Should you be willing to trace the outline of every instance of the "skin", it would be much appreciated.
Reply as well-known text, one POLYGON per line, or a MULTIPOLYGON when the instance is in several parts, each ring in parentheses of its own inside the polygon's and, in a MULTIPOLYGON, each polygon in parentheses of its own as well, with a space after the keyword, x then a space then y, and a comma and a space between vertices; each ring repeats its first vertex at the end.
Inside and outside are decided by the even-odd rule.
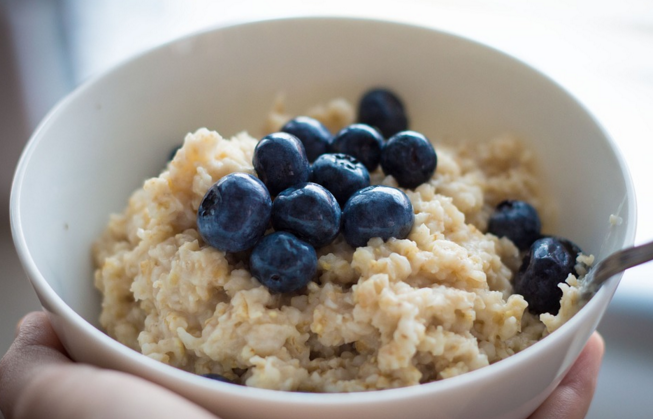
MULTIPOLYGON (((176 394, 142 379, 123 373, 101 369, 71 361, 53 330, 45 313, 30 313, 17 325, 17 338, 0 362, 0 408, 6 419, 101 419, 108 418, 141 419, 145 417, 170 418, 217 419, 214 415, 176 394)), ((590 339, 578 359, 553 393, 528 419, 580 419, 585 417, 594 393, 604 349, 603 340, 596 332, 590 339)))

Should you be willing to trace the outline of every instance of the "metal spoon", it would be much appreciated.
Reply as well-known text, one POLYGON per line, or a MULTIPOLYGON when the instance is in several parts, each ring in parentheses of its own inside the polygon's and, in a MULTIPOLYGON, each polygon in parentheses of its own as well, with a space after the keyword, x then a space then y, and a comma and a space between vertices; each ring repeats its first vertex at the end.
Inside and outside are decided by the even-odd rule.
POLYGON ((580 299, 588 300, 596 293, 603 283, 616 274, 643 263, 653 260, 653 241, 645 244, 624 249, 613 253, 591 268, 582 281, 580 288, 581 294, 580 299))

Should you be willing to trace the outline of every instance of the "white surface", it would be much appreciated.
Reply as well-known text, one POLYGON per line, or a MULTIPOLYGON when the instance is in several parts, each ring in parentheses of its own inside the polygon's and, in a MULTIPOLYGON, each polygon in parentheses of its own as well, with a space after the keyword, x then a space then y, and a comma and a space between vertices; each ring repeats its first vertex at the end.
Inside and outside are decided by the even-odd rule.
POLYGON ((78 90, 55 110, 34 135, 18 169, 12 203, 12 221, 17 240, 17 248, 44 306, 51 312, 54 325, 71 355, 78 360, 129 371, 165 385, 210 409, 234 418, 370 417, 391 419, 410 409, 413 418, 522 418, 542 402, 578 355, 604 311, 617 284, 613 280, 580 313, 547 339, 497 364, 441 382, 407 388, 351 395, 283 393, 211 383, 144 357, 115 342, 77 316, 64 302, 95 325, 99 306, 96 292, 88 279, 93 276, 88 250, 106 223, 109 212, 119 210, 135 186, 160 169, 168 151, 185 132, 201 126, 218 126, 228 136, 244 128, 254 131, 265 116, 278 90, 287 92, 291 109, 304 109, 326 97, 356 98, 368 85, 386 85, 399 92, 411 110, 412 127, 433 137, 483 139, 509 130, 518 133, 540 156, 544 175, 562 214, 557 231, 577 241, 589 252, 599 255, 632 243, 634 236, 634 195, 622 163, 601 130, 576 102, 544 77, 500 53, 454 37, 421 28, 356 20, 305 19, 263 22, 216 31, 168 45, 120 67, 78 90), (618 214, 625 220, 621 226, 609 227, 609 214, 618 214), (588 214, 585 202, 592 199, 595 209, 588 214), (47 213, 41 210, 41 202, 49 202, 47 213))

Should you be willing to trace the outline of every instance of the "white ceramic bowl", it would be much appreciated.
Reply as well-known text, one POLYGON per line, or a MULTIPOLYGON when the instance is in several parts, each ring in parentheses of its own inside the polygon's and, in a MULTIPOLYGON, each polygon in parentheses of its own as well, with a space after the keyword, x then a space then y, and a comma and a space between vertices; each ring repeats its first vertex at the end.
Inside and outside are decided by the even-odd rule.
POLYGON ((167 387, 227 418, 329 419, 336 418, 523 418, 533 411, 557 385, 597 325, 619 281, 612 280, 582 311, 556 332, 530 348, 494 365, 457 377, 425 385, 361 394, 313 394, 280 392, 234 386, 203 379, 152 360, 117 343, 98 329, 99 295, 94 288, 90 245, 105 227, 110 213, 122 210, 131 192, 160 170, 170 149, 188 132, 205 125, 229 136, 245 128, 258 130, 278 91, 285 92, 292 110, 300 111, 315 103, 340 95, 353 101, 369 86, 388 86, 400 93, 408 107, 413 128, 432 136, 463 137, 481 141, 510 130, 526 140, 542 160, 543 177, 559 206, 559 220, 553 231, 579 243, 584 250, 600 257, 634 242, 636 200, 626 167, 612 141, 581 105, 556 84, 529 67, 493 49, 432 29, 379 21, 335 18, 305 18, 258 22, 212 30, 168 44, 129 61, 76 90, 50 113, 31 138, 17 169, 11 201, 12 228, 18 253, 41 301, 70 355, 76 360, 135 374, 167 387), (612 229, 608 221, 611 214, 622 216, 624 223, 612 229))

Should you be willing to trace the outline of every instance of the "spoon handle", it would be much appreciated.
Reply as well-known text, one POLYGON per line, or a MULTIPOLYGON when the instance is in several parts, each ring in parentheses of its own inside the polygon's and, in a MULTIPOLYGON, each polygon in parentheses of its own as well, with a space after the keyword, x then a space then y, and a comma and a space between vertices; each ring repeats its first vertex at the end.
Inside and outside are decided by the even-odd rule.
POLYGON ((582 296, 587 299, 596 293, 602 284, 614 275, 634 266, 653 260, 653 241, 642 245, 631 247, 615 252, 607 257, 590 269, 583 282, 582 289, 582 296))

